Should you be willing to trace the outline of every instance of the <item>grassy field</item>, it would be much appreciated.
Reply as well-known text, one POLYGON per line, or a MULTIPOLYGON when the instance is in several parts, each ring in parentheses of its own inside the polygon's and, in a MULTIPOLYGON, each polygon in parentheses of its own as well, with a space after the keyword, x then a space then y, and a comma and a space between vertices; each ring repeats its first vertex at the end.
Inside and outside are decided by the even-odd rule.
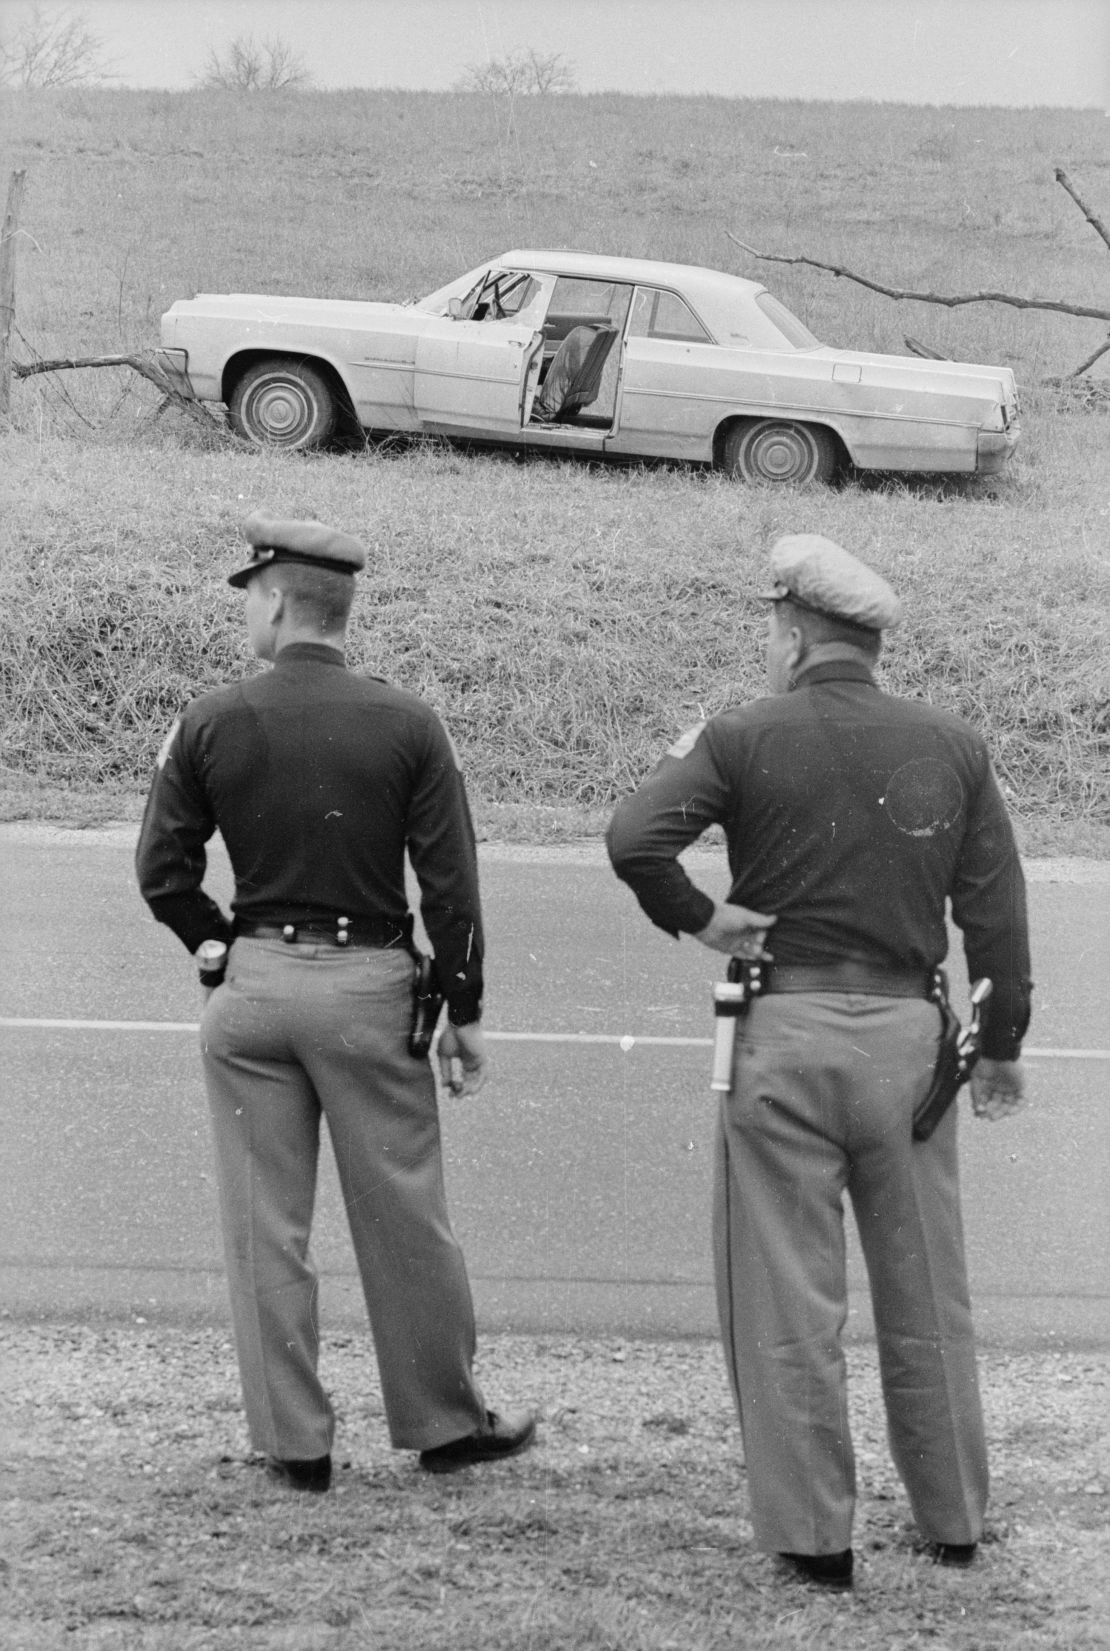
POLYGON ((379 93, 250 98, 204 94, 87 92, 7 97, 0 115, 0 160, 28 169, 19 270, 16 355, 105 352, 154 344, 160 310, 198 288, 406 298, 512 244, 567 245, 704 262, 760 276, 829 341, 900 351, 906 332, 951 355, 1013 364, 1025 397, 1024 443, 1008 475, 983 483, 855 484, 804 494, 745 488, 693 470, 590 467, 423 446, 303 459, 226 450, 172 414, 160 417, 152 388, 116 369, 17 383, 11 432, 0 436, 0 558, 10 618, 0 634, 6 812, 89 818, 132 813, 166 726, 185 698, 243 667, 238 611, 221 579, 248 509, 317 515, 362 533, 373 551, 353 645, 356 661, 432 698, 461 747, 486 835, 588 833, 683 725, 761 688, 762 609, 752 598, 769 544, 781 530, 823 530, 875 562, 908 598, 910 621, 893 640, 884 680, 968 714, 989 736, 1029 852, 1107 853, 1108 521, 1107 414, 1045 385, 1098 347, 1101 324, 981 305, 955 311, 896 303, 817 272, 755 265, 726 238, 729 228, 759 248, 839 260, 893 284, 949 291, 983 287, 1106 303, 1107 251, 1051 175, 1058 163, 1105 215, 1109 175, 1100 116, 1059 111, 947 110, 603 96, 519 101, 514 112, 486 97, 379 93))
POLYGON ((7 1324, 4 1337, 12 1362, 8 1537, 0 1631, 6 1651, 401 1651, 909 1651, 1097 1651, 1110 1645, 1104 1539, 1110 1464, 1105 1455, 1106 1355, 1086 1352, 984 1350, 981 1375, 992 1450, 992 1507, 978 1565, 964 1573, 937 1568, 922 1551, 887 1455, 873 1349, 850 1348, 851 1420, 860 1473, 855 1593, 830 1597, 786 1579, 775 1561, 752 1548, 741 1447, 718 1346, 704 1341, 662 1343, 501 1336, 482 1341, 479 1372, 490 1399, 535 1406, 541 1418, 536 1448, 511 1462, 438 1480, 418 1473, 410 1456, 389 1451, 367 1336, 327 1335, 321 1369, 339 1412, 335 1491, 325 1498, 295 1496, 271 1485, 246 1452, 232 1351, 223 1331, 148 1324, 7 1324))

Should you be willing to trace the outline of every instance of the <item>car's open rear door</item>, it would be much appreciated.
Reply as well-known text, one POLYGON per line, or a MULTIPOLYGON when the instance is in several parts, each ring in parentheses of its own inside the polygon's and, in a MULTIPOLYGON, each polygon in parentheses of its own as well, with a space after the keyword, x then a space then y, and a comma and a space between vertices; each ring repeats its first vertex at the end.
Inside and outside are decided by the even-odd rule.
POLYGON ((491 437, 518 437, 531 409, 542 359, 542 334, 528 324, 490 320, 474 321, 444 318, 418 338, 415 358, 414 403, 423 427, 445 433, 485 434, 491 437))

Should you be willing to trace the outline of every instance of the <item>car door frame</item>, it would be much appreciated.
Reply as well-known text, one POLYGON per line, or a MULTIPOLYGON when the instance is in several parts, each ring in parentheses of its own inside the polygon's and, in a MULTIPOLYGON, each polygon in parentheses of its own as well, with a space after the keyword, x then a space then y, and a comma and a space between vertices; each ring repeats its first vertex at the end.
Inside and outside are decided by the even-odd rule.
MULTIPOLYGON (((539 279, 550 279, 544 310, 545 321, 559 280, 595 281, 601 284, 627 286, 631 289, 629 305, 613 345, 616 360, 616 379, 612 418, 608 426, 602 428, 569 424, 529 424, 526 418, 523 433, 524 443, 530 447, 604 453, 619 427, 625 347, 627 342, 627 325, 636 283, 601 274, 574 272, 557 269, 543 273, 533 271, 539 279)), ((600 312, 596 315, 583 316, 582 320, 602 320, 600 312)))
POLYGON ((659 457, 700 462, 712 458, 713 431, 718 420, 712 396, 687 384, 692 371, 702 366, 711 368, 722 352, 686 294, 665 281, 637 280, 636 292, 667 293, 677 297, 707 334, 704 340, 631 332, 636 294, 626 320, 615 419, 606 447, 613 455, 659 457), (655 403, 657 416, 628 426, 628 415, 637 416, 637 403, 655 403))

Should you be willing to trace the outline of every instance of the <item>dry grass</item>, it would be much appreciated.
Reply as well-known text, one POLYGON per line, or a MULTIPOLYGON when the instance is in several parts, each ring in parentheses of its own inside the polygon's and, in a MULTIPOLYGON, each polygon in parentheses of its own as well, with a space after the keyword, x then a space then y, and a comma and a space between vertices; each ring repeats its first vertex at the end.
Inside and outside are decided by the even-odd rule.
MULTIPOLYGON (((429 697, 450 722, 481 805, 602 814, 684 725, 762 689, 763 609, 754 598, 766 549, 779 531, 818 526, 873 559, 907 596, 911 620, 890 647, 884 678, 895 691, 924 695, 967 716, 987 733, 1017 815, 1052 836, 1040 849, 1079 852, 1105 827, 1110 578, 1097 546, 1104 495, 1092 483, 1049 515, 1034 501, 1016 513, 987 488, 852 488, 820 497, 742 489, 696 472, 620 470, 424 449, 393 457, 290 458, 188 451, 184 430, 171 443, 119 450, 10 439, 1 490, 34 529, 10 540, 4 555, 5 589, 21 619, 0 644, 8 770, 52 785, 142 787, 167 725, 188 697, 247 668, 238 603, 223 581, 238 554, 237 519, 255 505, 337 521, 362 532, 373 551, 353 638, 354 661, 429 697)), ((1076 414, 1074 433, 1098 459, 1096 422, 1076 414)))
POLYGON ((297 1497, 272 1486, 246 1454, 233 1356, 223 1331, 146 1325, 6 1324, 13 1431, 5 1508, 9 1529, 0 1636, 9 1651, 228 1651, 675 1651, 762 1651, 821 1646, 824 1651, 1089 1651, 1106 1646, 1105 1520, 1110 1481, 1103 1428, 1108 1370, 1102 1354, 986 1351, 981 1361, 995 1484, 982 1562, 968 1574, 939 1570, 922 1554, 886 1450, 872 1349, 850 1350, 852 1417, 862 1485, 855 1540, 861 1571, 854 1598, 825 1597, 783 1579, 774 1561, 752 1549, 739 1440, 717 1345, 499 1336, 483 1343, 479 1373, 491 1400, 537 1405, 542 1415, 538 1447, 516 1461, 442 1480, 420 1475, 411 1458, 388 1451, 368 1338, 358 1333, 326 1336, 323 1369, 339 1410, 337 1489, 327 1498, 297 1497))

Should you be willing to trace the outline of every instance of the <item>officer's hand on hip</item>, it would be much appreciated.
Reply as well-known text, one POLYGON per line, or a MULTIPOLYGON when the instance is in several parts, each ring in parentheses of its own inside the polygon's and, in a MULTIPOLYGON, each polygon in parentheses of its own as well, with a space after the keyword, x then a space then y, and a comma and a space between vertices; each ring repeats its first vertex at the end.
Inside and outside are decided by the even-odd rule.
POLYGON ((972 1108, 975 1116, 990 1121, 997 1121, 1019 1111, 1026 1102, 1024 1069, 1019 1061, 1001 1061, 982 1057, 973 1071, 970 1081, 972 1108))
POLYGON ((712 950, 749 960, 770 960, 771 954, 764 949, 767 931, 776 920, 774 916, 759 913, 737 905, 723 903, 716 905, 711 921, 693 937, 712 950))
POLYGON ((446 1025, 438 1041, 437 1054, 442 1082, 452 1095, 462 1097, 476 1095, 486 1079, 487 1057, 484 1035, 479 1022, 463 1026, 446 1025))

